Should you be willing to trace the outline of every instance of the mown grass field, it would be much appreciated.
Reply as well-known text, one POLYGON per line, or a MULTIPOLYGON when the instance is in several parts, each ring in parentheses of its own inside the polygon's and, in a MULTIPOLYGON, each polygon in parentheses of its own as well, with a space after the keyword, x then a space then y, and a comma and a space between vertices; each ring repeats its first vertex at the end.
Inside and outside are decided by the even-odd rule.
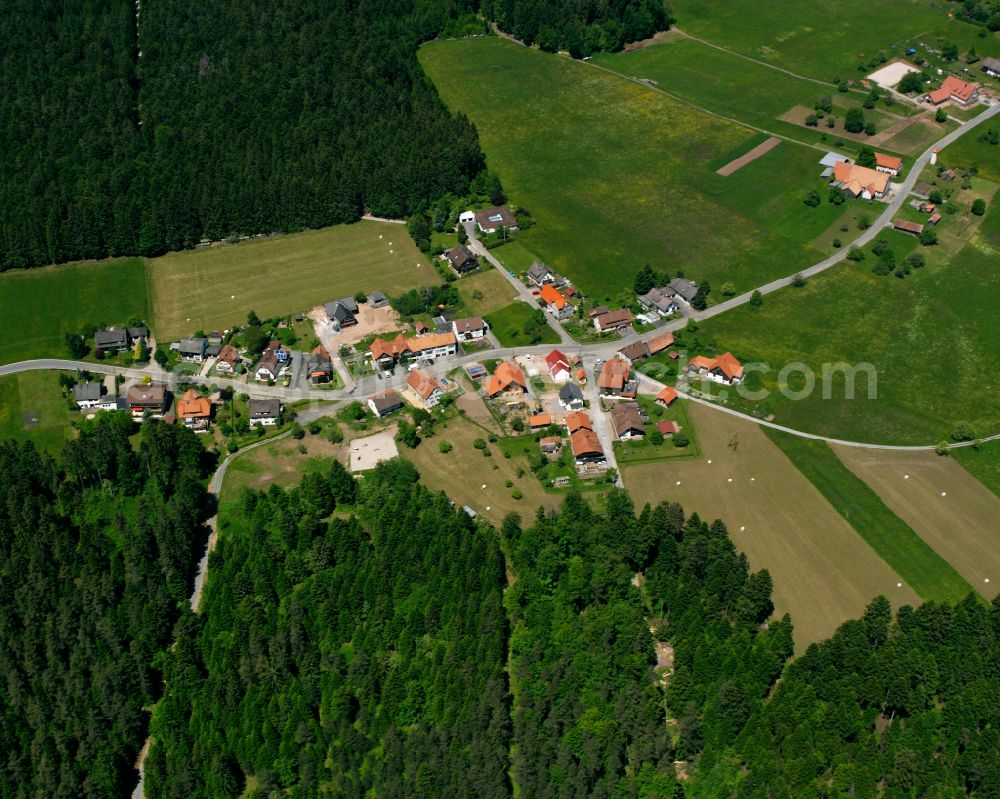
POLYGON ((838 447, 834 451, 847 468, 870 486, 886 504, 983 596, 990 601, 1000 590, 1000 499, 949 457, 940 457, 931 452, 877 451, 838 447))
MULTIPOLYGON (((819 96, 826 95, 834 101, 838 116, 842 118, 845 108, 861 106, 864 96, 858 93, 842 94, 833 87, 790 75, 731 53, 719 50, 701 42, 678 35, 645 49, 601 54, 594 57, 596 63, 623 74, 655 80, 660 88, 687 101, 721 114, 803 141, 823 146, 831 145, 839 137, 822 126, 809 128, 783 121, 780 117, 798 104, 812 109, 819 96)), ((907 115, 908 107, 898 103, 888 109, 881 102, 876 109, 864 112, 882 130, 899 120, 889 114, 907 115)), ((846 138, 838 150, 857 151, 861 145, 846 138)))
POLYGON ((1000 441, 986 443, 977 448, 968 447, 952 450, 952 456, 955 460, 995 494, 1000 498, 1000 441))
POLYGON ((58 381, 58 371, 34 371, 21 373, 0 378, 0 441, 12 438, 21 441, 31 441, 38 448, 56 456, 61 451, 63 444, 72 434, 71 419, 78 414, 69 410, 58 381), (24 422, 25 414, 36 414, 38 419, 37 425, 26 428, 24 422))
POLYGON ((979 39, 977 27, 948 18, 949 3, 931 4, 918 0, 881 0, 875 4, 867 0, 840 0, 836 4, 804 3, 793 0, 773 0, 765 4, 744 0, 728 0, 724 3, 707 0, 677 0, 671 5, 679 27, 686 32, 746 55, 804 75, 824 80, 836 77, 855 78, 863 74, 856 69, 860 62, 867 62, 882 49, 890 57, 902 56, 910 45, 936 47, 944 40, 956 42, 963 54, 972 44, 980 55, 998 55, 997 38, 979 39))
POLYGON ((887 564, 906 580, 923 599, 958 602, 973 589, 955 569, 945 555, 936 551, 911 527, 891 510, 881 498, 882 493, 846 466, 857 459, 872 460, 885 464, 883 456, 887 453, 842 447, 835 451, 822 441, 804 439, 771 429, 765 429, 766 434, 887 564))
POLYGON ((492 250, 492 254, 500 260, 509 270, 518 274, 528 269, 539 258, 517 239, 492 250))
MULTIPOLYGON (((743 307, 703 323, 696 337, 705 348, 714 343, 744 360, 767 363, 771 370, 759 379, 748 379, 749 387, 770 389, 767 400, 741 405, 762 415, 774 414, 780 424, 837 438, 882 443, 937 443, 964 422, 979 436, 1000 431, 1000 324, 995 299, 1000 295, 1000 271, 995 267, 1000 249, 1000 212, 991 208, 979 230, 965 227, 966 245, 949 259, 950 244, 923 249, 929 264, 902 280, 892 276, 878 277, 871 272, 872 256, 859 264, 844 263, 810 280, 805 288, 789 288, 767 296, 761 308, 743 307), (872 364, 877 374, 877 397, 869 399, 864 374, 857 383, 855 399, 847 399, 842 371, 835 374, 828 399, 821 389, 824 364, 872 364), (789 399, 778 393, 780 369, 792 362, 806 364, 817 377, 817 389, 803 399, 789 399)), ((897 257, 915 242, 897 238, 905 234, 886 234, 886 238, 898 243, 897 257)), ((801 376, 787 381, 794 390, 802 387, 801 376)), ((942 223, 942 241, 948 239, 947 221, 942 223)))
POLYGON ((920 602, 918 594, 884 562, 762 431, 755 424, 694 403, 686 409, 699 435, 702 457, 696 460, 678 459, 664 463, 624 467, 624 483, 638 507, 664 500, 680 502, 688 513, 696 511, 706 519, 722 518, 736 546, 748 556, 752 569, 768 568, 774 581, 774 600, 777 613, 792 613, 797 650, 802 651, 808 644, 826 638, 846 619, 859 617, 872 598, 883 593, 896 605, 920 602), (902 590, 895 587, 902 580, 902 590))
POLYGON ((350 225, 342 225, 295 234, 166 255, 146 262, 157 338, 166 342, 199 330, 222 329, 245 322, 248 311, 253 310, 262 318, 303 311, 338 297, 379 290, 391 297, 412 288, 441 282, 439 277, 402 225, 362 220, 350 225))
POLYGON ((497 310, 513 302, 517 297, 517 293, 509 281, 497 269, 491 269, 484 272, 464 278, 456 283, 457 288, 463 304, 469 314, 481 316, 497 310))
POLYGON ((85 262, 0 273, 0 311, 7 333, 0 341, 0 362, 5 363, 41 357, 69 357, 64 338, 66 333, 81 331, 84 327, 125 323, 131 317, 148 320, 146 275, 141 259, 131 259, 85 262))
POLYGON ((261 446, 234 459, 227 471, 220 495, 220 501, 227 502, 237 500, 245 486, 257 490, 267 490, 271 483, 286 487, 298 484, 304 474, 327 470, 331 458, 339 458, 346 464, 345 448, 331 443, 321 434, 315 436, 308 435, 300 441, 289 437, 261 446), (304 454, 298 450, 300 444, 307 450, 304 454))
POLYGON ((538 225, 517 235, 520 241, 546 263, 571 278, 583 291, 603 301, 618 294, 644 264, 720 284, 729 280, 742 289, 794 271, 821 258, 807 243, 833 220, 828 209, 805 209, 800 200, 819 172, 817 151, 785 143, 757 162, 746 175, 723 178, 714 171, 759 143, 761 134, 693 109, 650 88, 602 69, 491 38, 430 43, 420 50, 420 60, 450 108, 466 113, 476 125, 491 168, 500 176, 513 201, 531 210, 538 225))
MULTIPOLYGON (((523 301, 516 301, 506 306, 486 315, 485 319, 502 345, 506 347, 525 346, 531 343, 528 337, 524 334, 525 325, 531 317, 535 309, 523 301)), ((535 343, 548 344, 558 343, 559 337, 555 330, 547 324, 541 330, 541 340, 535 343)))

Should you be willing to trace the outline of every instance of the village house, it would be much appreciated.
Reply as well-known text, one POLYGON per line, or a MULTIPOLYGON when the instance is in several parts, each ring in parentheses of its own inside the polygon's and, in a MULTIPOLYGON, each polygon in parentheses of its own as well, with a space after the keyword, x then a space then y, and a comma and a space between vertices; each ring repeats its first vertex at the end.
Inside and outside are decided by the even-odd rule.
POLYGON ((489 330, 489 326, 482 318, 478 317, 468 317, 454 320, 451 324, 453 332, 458 341, 469 341, 480 340, 484 338, 489 330))
POLYGON ((545 454, 550 461, 557 459, 562 450, 562 441, 561 437, 557 435, 544 437, 539 440, 540 449, 543 454, 545 454))
POLYGON ((890 176, 885 173, 845 161, 839 161, 833 167, 832 184, 838 187, 851 198, 860 197, 867 200, 876 199, 882 199, 886 197, 892 185, 890 176))
POLYGON ((356 316, 359 310, 357 302, 353 297, 346 297, 335 300, 325 303, 324 307, 329 321, 334 330, 339 330, 343 328, 353 326, 357 324, 356 316))
POLYGON ((687 371, 714 381, 731 385, 742 381, 744 371, 740 362, 730 353, 726 352, 714 358, 709 358, 701 355, 693 357, 687 366, 687 371))
POLYGON ((553 422, 551 415, 547 413, 540 413, 530 416, 528 420, 529 428, 533 431, 541 430, 550 426, 553 422))
POLYGON ((504 361, 496 367, 494 372, 487 381, 485 387, 485 395, 489 398, 505 397, 509 399, 521 398, 527 391, 527 384, 523 373, 519 366, 511 361, 504 361))
POLYGON ((982 60, 981 66, 981 70, 991 77, 1000 78, 1000 59, 991 57, 987 57, 982 60))
POLYGON ((146 385, 138 384, 129 388, 126 395, 126 400, 134 418, 142 418, 147 411, 153 418, 161 418, 166 410, 168 405, 169 394, 164 384, 152 384, 146 385))
POLYGON ((677 277, 670 282, 668 289, 674 293, 674 298, 688 305, 693 301, 698 291, 698 286, 695 281, 681 277, 677 277))
POLYGON ((568 411, 579 410, 584 407, 584 396, 581 388, 574 383, 567 383, 559 390, 559 401, 560 405, 563 409, 568 411))
POLYGON ((279 341, 271 341, 265 349, 253 372, 254 379, 260 382, 276 381, 280 374, 290 361, 290 353, 282 348, 279 341))
POLYGON ((630 368, 628 362, 614 357, 603 363, 598 379, 598 387, 601 397, 618 398, 624 394, 629 383, 630 368))
POLYGON ((409 352, 407 339, 401 333, 392 340, 377 338, 373 340, 367 356, 372 360, 373 365, 383 370, 391 370, 400 359, 409 352))
POLYGON ((666 438, 670 438, 680 430, 679 425, 674 420, 662 420, 664 421, 657 422, 655 426, 658 431, 666 438))
POLYGON ((413 370, 408 374, 406 387, 402 390, 403 396, 409 403, 415 407, 428 410, 439 403, 444 394, 439 382, 431 375, 420 370, 413 370))
POLYGON ((593 430, 593 424, 588 414, 583 411, 576 411, 567 414, 564 421, 567 428, 568 433, 572 434, 578 430, 583 429, 593 430))
POLYGON ((325 384, 331 382, 333 371, 333 366, 331 357, 325 348, 318 346, 313 350, 305 361, 304 370, 308 380, 312 384, 325 384))
POLYGON ((127 329, 122 328, 109 328, 109 329, 98 331, 94 334, 94 343, 95 355, 99 358, 103 358, 106 353, 111 352, 115 353, 123 351, 128 348, 129 344, 127 329))
POLYGON ((664 387, 657 395, 654 401, 655 403, 667 408, 678 398, 678 393, 673 387, 664 387))
POLYGON ((135 326, 126 327, 129 343, 131 346, 138 341, 143 341, 149 338, 149 329, 144 325, 139 325, 135 326))
POLYGON ((949 75, 944 80, 939 88, 930 92, 927 96, 928 100, 932 105, 939 106, 949 101, 960 107, 967 107, 979 101, 979 89, 978 85, 964 81, 953 75, 949 75))
POLYGON ((231 374, 235 372, 237 367, 242 362, 239 353, 235 346, 227 344, 221 347, 215 364, 215 368, 218 372, 231 374))
POLYGON ((547 284, 542 287, 538 301, 551 315, 560 320, 573 315, 575 309, 568 301, 564 295, 551 284, 547 284))
POLYGON ((645 433, 642 418, 636 405, 632 403, 623 403, 613 407, 610 413, 612 427, 618 440, 627 440, 643 438, 645 433))
POLYGON ((637 361, 649 357, 650 353, 647 343, 643 340, 639 339, 618 350, 617 357, 624 361, 631 367, 637 361))
POLYGON ((368 305, 372 308, 375 309, 386 307, 390 304, 388 298, 380 291, 376 290, 369 294, 367 300, 368 305))
POLYGON ((463 244, 458 244, 446 252, 444 257, 448 262, 451 268, 459 275, 465 274, 478 268, 479 263, 470 251, 463 244))
POLYGON ((117 398, 105 393, 103 382, 84 382, 74 385, 74 400, 80 410, 94 409, 99 410, 114 410, 118 408, 117 398))
POLYGON ((638 296, 638 302, 644 307, 664 317, 671 315, 679 310, 676 292, 671 288, 665 287, 663 288, 653 288, 648 293, 638 296))
POLYGON ((545 285, 554 282, 555 278, 555 274, 547 267, 539 261, 535 261, 529 268, 526 273, 528 280, 540 288, 545 285))
POLYGON ((570 434, 571 447, 576 465, 583 465, 604 462, 606 458, 598 437, 592 430, 586 427, 582 427, 570 434))
POLYGON ((554 349, 545 356, 546 365, 553 380, 561 383, 569 380, 571 376, 571 369, 570 362, 567 356, 558 349, 554 349))
POLYGON ((628 327, 632 324, 633 320, 632 312, 627 309, 622 309, 611 312, 607 312, 594 317, 594 326, 600 332, 605 332, 624 329, 628 327))
POLYGON ((279 400, 275 398, 259 399, 251 398, 248 402, 249 425, 252 427, 263 426, 276 426, 279 422, 282 408, 279 400))
POLYGON ((403 407, 403 400, 399 393, 392 389, 387 389, 386 391, 376 394, 369 398, 368 403, 369 406, 375 416, 381 418, 399 410, 403 407))
POLYGON ((211 423, 212 403, 207 397, 200 396, 196 390, 192 388, 187 390, 181 398, 177 400, 176 416, 186 427, 198 433, 207 432, 211 423))
POLYGON ((205 360, 208 343, 206 338, 198 337, 196 338, 184 338, 179 341, 177 351, 179 355, 183 360, 195 362, 201 362, 205 360))
POLYGON ((506 206, 490 208, 475 212, 475 217, 476 223, 480 231, 487 234, 493 233, 502 228, 505 228, 513 230, 517 230, 517 222, 516 218, 506 206))
POLYGON ((410 358, 432 361, 444 356, 455 355, 457 351, 457 342, 455 334, 450 332, 434 333, 407 339, 407 349, 410 358))
POLYGON ((670 331, 652 335, 647 342, 649 353, 652 356, 667 349, 673 345, 675 341, 674 334, 670 331))
POLYGON ((876 171, 882 172, 894 177, 898 176, 899 172, 902 167, 902 159, 898 157, 892 156, 878 152, 875 153, 876 167, 876 171))

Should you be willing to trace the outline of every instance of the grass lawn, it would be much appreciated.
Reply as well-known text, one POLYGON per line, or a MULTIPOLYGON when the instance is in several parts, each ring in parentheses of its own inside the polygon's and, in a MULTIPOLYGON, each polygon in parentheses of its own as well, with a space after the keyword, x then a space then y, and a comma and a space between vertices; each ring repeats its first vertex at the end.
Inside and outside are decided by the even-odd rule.
POLYGON ((955 460, 995 494, 1000 497, 1000 440, 983 444, 978 448, 968 447, 952 450, 952 456, 955 460))
POLYGON ((518 296, 516 291, 509 281, 497 269, 491 269, 482 273, 474 274, 459 281, 455 284, 466 310, 469 314, 481 316, 498 310, 514 301, 518 296))
POLYGON ((977 27, 948 18, 948 4, 929 4, 912 0, 882 0, 876 4, 865 0, 841 0, 835 5, 778 0, 762 4, 747 0, 731 0, 721 3, 710 0, 677 0, 671 4, 679 27, 688 33, 752 57, 801 74, 824 80, 840 77, 855 79, 864 74, 856 69, 859 63, 868 61, 882 49, 888 57, 902 56, 911 43, 916 47, 922 42, 932 47, 937 44, 938 35, 956 43, 963 54, 973 42, 979 55, 999 55, 997 38, 979 39, 977 27))
POLYGON ((413 242, 403 225, 362 220, 350 225, 340 225, 319 230, 192 251, 173 253, 146 262, 157 338, 166 342, 200 329, 222 329, 244 322, 250 309, 265 318, 306 310, 338 297, 379 290, 391 296, 419 286, 440 283, 439 276, 413 242))
MULTIPOLYGON (((891 510, 874 490, 839 460, 837 454, 824 442, 804 439, 766 428, 764 432, 876 552, 887 563, 926 600, 959 601, 972 590, 968 582, 939 554, 933 549, 904 521, 891 510)), ((852 450, 848 454, 867 452, 860 450, 852 450)), ((842 453, 850 448, 837 449, 842 453)))
MULTIPOLYGON (((861 106, 865 96, 859 93, 841 94, 835 88, 790 75, 685 37, 678 36, 644 49, 617 53, 603 53, 594 57, 594 61, 615 71, 636 77, 653 79, 661 89, 684 100, 723 115, 805 142, 821 144, 837 137, 822 125, 810 128, 782 120, 781 116, 797 105, 813 108, 818 97, 824 94, 837 102, 838 116, 842 117, 844 108, 861 106)), ((876 109, 864 112, 882 130, 896 121, 876 109)), ((857 151, 861 145, 848 140, 843 149, 857 151)), ((906 114, 905 107, 898 103, 888 112, 906 114)))
POLYGON ((557 509, 563 498, 546 492, 523 458, 504 458, 499 443, 489 443, 487 449, 492 455, 487 457, 472 445, 476 438, 487 438, 487 432, 467 419, 455 417, 435 427, 435 436, 424 440, 416 449, 402 449, 401 455, 415 464, 420 473, 422 482, 433 490, 444 490, 457 505, 467 505, 494 524, 499 524, 507 513, 516 512, 524 518, 530 518, 540 505, 548 509, 557 509), (441 441, 448 441, 453 447, 446 455, 438 449, 441 441), (520 500, 511 497, 515 487, 523 494, 520 500), (518 469, 523 469, 525 473, 518 478, 518 469), (506 486, 508 479, 512 485, 506 486))
POLYGON ((61 451, 63 444, 72 434, 71 419, 80 415, 69 410, 58 381, 58 371, 32 371, 0 378, 0 441, 11 438, 23 441, 32 441, 36 447, 57 456, 61 451), (37 414, 38 424, 26 428, 24 417, 28 413, 37 414))
MULTIPOLYGON (((716 347, 731 351, 745 362, 763 362, 771 367, 765 375, 748 377, 748 387, 769 389, 772 396, 760 402, 743 401, 740 407, 764 416, 773 414, 778 422, 791 427, 838 438, 885 443, 936 443, 964 422, 979 436, 1000 431, 1000 330, 995 301, 1000 294, 1000 270, 995 269, 1000 245, 1000 212, 991 209, 979 230, 965 228, 966 245, 949 259, 947 221, 942 221, 942 246, 922 249, 929 264, 902 281, 892 276, 880 277, 871 273, 872 256, 859 264, 846 262, 810 280, 805 288, 788 288, 766 297, 762 307, 755 309, 745 306, 704 323, 688 343, 690 350, 716 347), (843 373, 835 374, 829 398, 824 399, 819 388, 803 399, 792 400, 777 393, 781 368, 793 362, 805 364, 820 378, 825 364, 872 364, 877 372, 877 397, 869 400, 864 375, 858 380, 855 400, 845 398, 843 373)), ((898 257, 915 245, 911 236, 887 231, 898 257)), ((795 390, 802 386, 801 376, 793 376, 785 382, 795 390)))
POLYGON ((491 253, 496 257, 507 267, 508 271, 512 271, 517 274, 527 271, 533 263, 539 259, 534 253, 527 249, 519 240, 515 239, 506 244, 492 250, 491 253))
POLYGON ((492 38, 429 43, 420 50, 420 60, 451 109, 466 113, 477 126, 491 168, 500 176, 513 202, 530 209, 538 224, 518 234, 518 241, 551 267, 571 278, 583 292, 602 302, 618 295, 644 264, 720 284, 731 280, 739 290, 794 272, 822 257, 807 244, 835 218, 822 219, 827 209, 807 209, 801 202, 804 192, 818 180, 818 151, 785 142, 746 170, 724 179, 715 170, 759 144, 761 134, 696 110, 653 89, 601 69, 492 38))
MULTIPOLYGON (((524 333, 524 328, 534 311, 533 307, 522 301, 516 301, 490 314, 485 317, 495 335, 504 347, 524 346, 532 343, 524 333)), ((533 343, 548 344, 558 343, 559 337, 555 330, 546 323, 541 330, 541 340, 533 343)))
POLYGON ((895 605, 919 603, 920 596, 904 582, 903 590, 895 587, 901 579, 875 552, 755 424, 692 402, 687 410, 697 430, 702 457, 623 467, 623 480, 637 507, 665 500, 679 502, 687 513, 696 512, 704 519, 722 518, 737 548, 747 554, 752 569, 768 569, 774 581, 774 600, 777 614, 792 614, 797 651, 828 636, 845 620, 859 617, 868 603, 878 594, 886 594, 895 605))
POLYGON ((9 334, 0 341, 0 362, 5 363, 41 357, 68 357, 63 336, 69 332, 78 332, 88 325, 123 324, 131 317, 148 320, 146 275, 141 259, 95 261, 0 273, 0 315, 9 334))
POLYGON ((1000 121, 995 118, 991 122, 985 123, 970 134, 961 137, 940 153, 940 162, 952 166, 967 167, 977 167, 979 176, 1000 183, 1000 144, 994 145, 979 139, 980 135, 991 129, 1000 134, 1000 121))
POLYGON ((847 468, 870 486, 887 506, 960 575, 968 581, 964 594, 974 589, 990 601, 1000 589, 1000 499, 949 457, 936 456, 933 452, 879 451, 838 447, 833 450, 847 468))

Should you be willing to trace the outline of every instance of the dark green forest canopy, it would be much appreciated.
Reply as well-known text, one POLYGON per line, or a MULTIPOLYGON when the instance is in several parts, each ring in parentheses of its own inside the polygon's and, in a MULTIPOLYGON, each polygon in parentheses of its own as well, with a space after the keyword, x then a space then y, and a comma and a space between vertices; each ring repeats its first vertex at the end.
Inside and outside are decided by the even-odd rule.
POLYGON ((234 797, 307 797, 325 789, 339 796, 513 796, 551 797, 806 796, 848 797, 997 796, 1000 755, 1000 602, 988 608, 973 597, 956 606, 934 604, 902 609, 895 621, 884 598, 874 601, 863 619, 848 623, 831 639, 792 661, 792 621, 773 618, 768 573, 751 573, 720 522, 706 523, 672 503, 635 512, 626 494, 612 491, 600 513, 572 494, 557 515, 539 512, 529 526, 510 516, 499 531, 472 522, 446 500, 421 487, 411 466, 399 461, 381 466, 358 484, 337 464, 328 475, 310 475, 297 489, 247 492, 227 520, 207 591, 205 615, 186 617, 165 669, 168 689, 154 717, 154 744, 146 767, 150 797, 234 797), (673 668, 665 690, 659 685, 652 628, 672 648, 673 668), (677 761, 684 761, 687 781, 677 779, 677 761))
MULTIPOLYGON (((279 4, 260 0, 151 0, 138 8, 133 0, 83 0, 68 4, 45 0, 11 0, 0 19, 0 151, 0 270, 109 255, 152 255, 229 235, 284 232, 354 221, 366 210, 383 216, 402 217, 449 192, 462 195, 485 164, 474 128, 464 117, 450 115, 416 61, 417 46, 428 38, 484 29, 472 16, 480 3, 433 0, 291 0, 279 4)), ((483 3, 483 10, 529 41, 577 51, 618 47, 667 24, 660 0, 635 0, 580 4, 556 0, 536 0, 530 4, 483 3)))
POLYGON ((190 431, 154 421, 143 427, 137 452, 128 439, 134 424, 127 413, 104 415, 65 447, 62 467, 27 444, 0 443, 0 686, 0 797, 121 798, 132 791, 136 776, 133 765, 145 734, 148 716, 143 708, 158 699, 163 681, 155 665, 170 641, 178 605, 188 597, 195 548, 205 542, 202 521, 208 512, 203 469, 204 448, 190 431))

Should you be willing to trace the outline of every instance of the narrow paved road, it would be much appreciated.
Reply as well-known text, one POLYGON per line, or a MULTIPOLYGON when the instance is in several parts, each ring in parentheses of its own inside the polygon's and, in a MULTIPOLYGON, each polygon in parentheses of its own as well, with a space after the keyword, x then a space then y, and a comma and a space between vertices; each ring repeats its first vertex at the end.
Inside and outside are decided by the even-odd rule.
MULTIPOLYGON (((531 294, 531 290, 527 287, 516 277, 512 275, 505 265, 494 256, 479 240, 476 233, 476 225, 474 221, 463 224, 469 239, 469 249, 475 254, 486 259, 489 263, 493 265, 516 290, 520 299, 534 308, 539 307, 535 297, 531 294)), ((566 331, 560 322, 547 313, 545 313, 546 320, 559 336, 561 345, 574 345, 575 341, 566 331)))

